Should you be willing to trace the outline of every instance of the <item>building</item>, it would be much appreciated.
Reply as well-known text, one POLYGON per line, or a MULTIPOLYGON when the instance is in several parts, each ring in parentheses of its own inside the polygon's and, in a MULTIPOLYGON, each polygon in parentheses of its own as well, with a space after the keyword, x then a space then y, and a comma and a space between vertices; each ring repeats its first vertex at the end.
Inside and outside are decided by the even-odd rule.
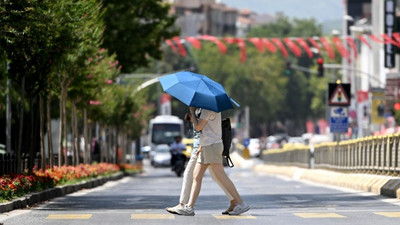
POLYGON ((169 2, 172 6, 171 13, 175 14, 179 17, 176 22, 176 26, 180 27, 183 36, 194 36, 208 34, 206 35, 221 36, 236 36, 236 22, 238 15, 238 11, 234 8, 229 7, 224 4, 219 3, 215 0, 170 0, 169 2))

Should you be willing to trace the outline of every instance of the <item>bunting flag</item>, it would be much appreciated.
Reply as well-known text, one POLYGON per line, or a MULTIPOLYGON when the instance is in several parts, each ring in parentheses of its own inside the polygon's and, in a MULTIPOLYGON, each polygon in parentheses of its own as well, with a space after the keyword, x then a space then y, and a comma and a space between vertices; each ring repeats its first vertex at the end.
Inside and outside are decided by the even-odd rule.
POLYGON ((272 42, 274 42, 280 49, 285 59, 286 58, 288 57, 288 53, 285 47, 282 43, 279 38, 271 38, 272 42))
POLYGON ((173 40, 177 45, 179 49, 180 53, 182 57, 186 57, 186 51, 184 47, 181 42, 180 38, 178 36, 174 36, 176 37, 173 37, 173 40))
POLYGON ((253 43, 253 44, 257 49, 260 53, 264 53, 265 51, 265 50, 262 40, 259 38, 248 38, 247 40, 252 43, 253 43))
POLYGON ((229 44, 237 44, 240 50, 240 58, 241 62, 245 62, 247 58, 246 49, 246 45, 244 40, 240 38, 231 38, 227 37, 229 38, 224 38, 224 41, 229 44))
POLYGON ((384 38, 385 44, 390 44, 394 45, 398 47, 400 47, 400 43, 398 43, 398 42, 394 40, 386 34, 382 34, 379 36, 382 36, 384 38))
POLYGON ((284 38, 283 40, 287 46, 293 53, 295 56, 300 57, 302 53, 300 48, 289 38, 284 38))
POLYGON ((324 37, 320 37, 319 39, 321 43, 327 52, 328 53, 328 57, 333 60, 335 58, 335 54, 334 50, 330 44, 324 37))
POLYGON ((201 43, 197 38, 193 37, 185 37, 185 40, 190 43, 193 47, 199 50, 201 49, 201 43))
POLYGON ((176 54, 179 54, 177 48, 176 47, 170 39, 169 39, 167 40, 166 41, 166 42, 172 49, 176 54))
POLYGON ((349 58, 350 54, 349 52, 343 44, 341 39, 338 37, 332 37, 331 39, 333 43, 336 47, 343 58, 349 58))
POLYGON ((315 39, 311 37, 309 38, 308 39, 310 43, 311 43, 313 47, 317 49, 320 54, 321 52, 321 50, 319 44, 314 40, 315 39))
POLYGON ((264 45, 268 50, 269 51, 272 53, 274 53, 278 50, 277 49, 267 38, 262 38, 261 40, 264 45))
POLYGON ((358 35, 359 40, 360 40, 365 44, 371 49, 372 49, 372 47, 369 42, 365 39, 364 35, 360 35, 359 37, 358 35))
POLYGON ((308 45, 306 41, 303 39, 299 37, 299 38, 296 39, 296 42, 301 46, 308 56, 310 58, 314 57, 313 56, 313 54, 308 45))
POLYGON ((354 42, 353 38, 349 37, 346 37, 346 40, 350 48, 352 49, 354 58, 356 59, 358 55, 358 54, 355 42, 354 42))
POLYGON ((394 40, 399 43, 400 43, 400 33, 393 33, 392 35, 394 40))
POLYGON ((375 42, 382 44, 386 44, 387 42, 376 37, 375 35, 371 34, 369 36, 371 40, 373 40, 375 42))
MULTIPOLYGON (((201 49, 201 44, 200 40, 205 41, 210 41, 216 44, 219 50, 222 54, 226 54, 227 50, 226 44, 237 44, 240 51, 240 58, 241 62, 245 62, 247 58, 246 47, 246 41, 251 42, 260 53, 264 53, 266 49, 273 54, 279 49, 285 59, 289 55, 287 47, 295 57, 302 57, 302 51, 303 49, 309 58, 313 57, 312 47, 318 50, 320 55, 322 48, 326 51, 329 58, 334 60, 335 56, 335 48, 339 52, 341 57, 351 60, 351 54, 355 60, 358 56, 357 46, 353 37, 346 37, 342 38, 338 37, 333 37, 329 39, 322 37, 310 37, 306 39, 299 37, 269 38, 248 37, 250 38, 237 38, 231 37, 223 38, 225 43, 221 41, 218 37, 207 35, 203 35, 196 37, 184 37, 185 40, 197 49, 201 49)), ((381 44, 391 44, 400 47, 400 33, 392 33, 390 37, 388 34, 381 34, 377 35, 371 34, 358 36, 359 40, 372 50, 371 41, 381 44)), ((180 37, 177 36, 165 41, 166 44, 171 47, 174 52, 184 57, 187 55, 186 49, 182 43, 180 37)))
POLYGON ((211 41, 215 43, 219 49, 219 50, 222 54, 226 54, 227 50, 227 48, 223 42, 222 42, 216 37, 208 35, 201 35, 199 38, 199 39, 207 41, 211 41))

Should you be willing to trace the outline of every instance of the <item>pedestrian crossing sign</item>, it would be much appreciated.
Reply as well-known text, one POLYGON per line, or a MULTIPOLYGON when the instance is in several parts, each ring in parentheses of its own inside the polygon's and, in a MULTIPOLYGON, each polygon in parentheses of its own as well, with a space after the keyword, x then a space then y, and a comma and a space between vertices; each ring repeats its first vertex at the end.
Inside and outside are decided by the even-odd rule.
POLYGON ((342 84, 330 83, 329 86, 329 105, 332 106, 346 106, 350 105, 350 84, 342 84))

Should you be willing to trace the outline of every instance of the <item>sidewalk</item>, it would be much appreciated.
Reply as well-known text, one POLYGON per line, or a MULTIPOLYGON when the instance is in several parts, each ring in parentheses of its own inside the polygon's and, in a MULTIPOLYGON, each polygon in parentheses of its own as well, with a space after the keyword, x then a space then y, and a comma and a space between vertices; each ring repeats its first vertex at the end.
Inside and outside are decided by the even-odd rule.
POLYGON ((263 161, 243 158, 237 152, 233 152, 231 157, 235 165, 242 168, 251 168, 257 172, 273 175, 279 175, 289 177, 295 180, 299 180, 308 181, 349 188, 362 191, 374 193, 376 194, 400 199, 400 178, 396 177, 380 175, 368 174, 344 173, 318 169, 307 169, 290 166, 280 166, 263 164, 263 161))

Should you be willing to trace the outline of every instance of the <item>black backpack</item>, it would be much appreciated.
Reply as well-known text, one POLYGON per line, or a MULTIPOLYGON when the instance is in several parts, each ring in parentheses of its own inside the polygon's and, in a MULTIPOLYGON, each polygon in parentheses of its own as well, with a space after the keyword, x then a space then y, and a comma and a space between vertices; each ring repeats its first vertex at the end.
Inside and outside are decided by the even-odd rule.
POLYGON ((234 167, 234 165, 229 155, 232 141, 232 133, 230 119, 228 118, 223 118, 222 121, 221 126, 222 124, 222 137, 223 147, 223 151, 222 155, 225 162, 230 168, 234 167))

